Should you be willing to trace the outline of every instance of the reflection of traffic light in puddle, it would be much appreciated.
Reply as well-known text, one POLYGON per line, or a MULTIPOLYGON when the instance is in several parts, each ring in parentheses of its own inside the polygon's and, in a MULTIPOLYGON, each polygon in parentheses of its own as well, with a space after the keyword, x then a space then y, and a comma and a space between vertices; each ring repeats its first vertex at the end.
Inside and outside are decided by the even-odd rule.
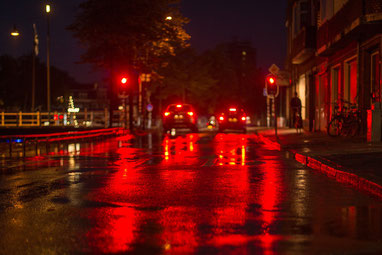
POLYGON ((162 144, 163 148, 163 151, 165 162, 170 163, 180 163, 188 165, 196 164, 199 162, 199 158, 195 156, 198 152, 198 147, 196 143, 199 138, 197 135, 192 134, 188 134, 185 136, 176 136, 178 137, 166 136, 164 139, 162 144))
POLYGON ((244 135, 230 134, 220 134, 215 137, 216 144, 215 149, 216 157, 217 155, 216 165, 220 166, 229 165, 238 165, 245 166, 247 162, 246 161, 246 157, 247 139, 244 135))

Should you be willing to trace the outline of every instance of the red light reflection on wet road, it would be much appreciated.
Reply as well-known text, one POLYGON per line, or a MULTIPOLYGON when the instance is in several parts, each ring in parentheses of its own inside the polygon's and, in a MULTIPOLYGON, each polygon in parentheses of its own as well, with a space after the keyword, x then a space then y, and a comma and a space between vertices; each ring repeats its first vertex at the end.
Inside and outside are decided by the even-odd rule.
MULTIPOLYGON (((254 134, 211 134, 201 133, 176 136, 149 135, 136 137, 128 136, 85 144, 72 144, 57 147, 57 154, 42 157, 26 162, 23 171, 1 176, 0 180, 2 184, 0 209, 7 208, 1 212, 0 223, 8 234, 0 239, 1 247, 12 247, 13 251, 18 250, 22 240, 33 240, 34 247, 41 247, 46 250, 53 245, 65 253, 124 253, 147 254, 170 253, 193 253, 278 254, 308 254, 313 253, 328 254, 334 251, 357 252, 380 251, 382 206, 374 200, 331 182, 327 178, 283 157, 281 153, 261 144, 254 134), (14 226, 14 219, 29 219, 38 220, 33 224, 14 226), (44 244, 41 238, 66 241, 44 244), (71 237, 66 236, 66 229, 70 229, 71 237), (41 235, 33 236, 39 230, 41 235)), ((21 254, 15 251, 6 254, 21 254)))
POLYGON ((265 254, 273 254, 272 250, 272 246, 273 242, 280 238, 273 234, 272 235, 271 229, 272 225, 279 213, 278 210, 279 205, 280 205, 283 192, 283 186, 281 181, 280 166, 278 161, 274 160, 270 160, 263 164, 259 166, 259 167, 263 175, 263 178, 261 182, 261 189, 259 201, 262 208, 262 222, 263 220, 262 229, 263 233, 260 237, 261 244, 264 249, 265 254))
MULTIPOLYGON (((133 204, 127 203, 127 198, 131 193, 138 194, 144 187, 139 185, 141 176, 140 171, 140 165, 144 163, 147 159, 134 159, 137 154, 142 153, 140 149, 128 147, 119 147, 116 152, 120 156, 114 164, 118 169, 108 177, 103 188, 89 194, 87 199, 101 203, 107 203, 104 207, 93 209, 87 216, 90 221, 96 226, 88 232, 87 237, 94 252, 97 251, 114 253, 128 250, 135 240, 135 234, 140 215, 133 204)), ((118 140, 128 146, 131 137, 126 137, 118 140)))
MULTIPOLYGON (((119 253, 128 251, 138 253, 145 251, 156 253, 189 253, 198 252, 205 247, 214 251, 223 250, 230 246, 233 252, 241 254, 253 254, 252 247, 257 252, 270 255, 277 254, 281 243, 293 242, 293 235, 284 234, 280 225, 285 218, 285 206, 288 190, 285 178, 285 165, 276 154, 256 144, 257 139, 251 135, 231 134, 219 134, 213 137, 193 134, 174 137, 166 136, 155 143, 149 153, 147 148, 129 138, 120 140, 119 147, 110 152, 110 173, 101 180, 102 185, 87 195, 87 199, 97 205, 89 208, 84 216, 90 223, 91 227, 87 234, 88 243, 91 252, 119 253)), ((291 204, 292 209, 298 211, 299 222, 305 224, 306 210, 300 210, 306 184, 305 171, 296 170, 299 179, 291 179, 302 187, 294 194, 301 197, 291 204)), ((356 232, 356 227, 351 223, 356 221, 354 208, 342 213, 351 233, 356 232)))
POLYGON ((217 135, 213 140, 213 154, 209 156, 213 158, 213 165, 200 168, 207 161, 200 159, 199 136, 194 134, 172 138, 165 136, 161 142, 162 149, 161 162, 150 166, 146 164, 148 159, 144 155, 144 149, 135 148, 127 143, 116 151, 120 158, 114 164, 117 168, 106 181, 105 186, 90 195, 88 199, 102 203, 111 203, 115 206, 92 210, 88 217, 92 221, 96 222, 96 227, 89 231, 88 236, 91 246, 96 250, 107 252, 119 252, 133 249, 140 243, 150 243, 155 247, 173 252, 193 252, 199 245, 211 245, 216 247, 244 245, 250 242, 260 242, 264 250, 271 254, 273 241, 277 238, 270 231, 272 223, 277 215, 277 206, 279 202, 280 185, 277 162, 271 161, 261 166, 262 179, 256 186, 256 195, 251 189, 249 168, 247 164, 248 135, 226 134, 217 135), (260 204, 261 210, 262 234, 253 236, 233 231, 237 227, 244 228, 249 218, 255 217, 248 212, 248 204, 260 204), (200 224, 209 226, 209 233, 200 233, 200 224), (145 228, 149 228, 153 233, 144 236, 145 228))
POLYGON ((244 135, 228 134, 219 134, 214 138, 215 146, 215 152, 218 158, 217 165, 221 166, 226 165, 240 165, 244 166, 246 163, 246 157, 247 139, 249 138, 244 135))
POLYGON ((198 162, 198 158, 194 156, 198 155, 198 146, 196 143, 198 139, 198 134, 188 134, 185 136, 180 136, 173 138, 169 136, 165 136, 163 140, 162 146, 164 150, 163 156, 165 160, 164 164, 165 163, 172 164, 192 165, 198 162))

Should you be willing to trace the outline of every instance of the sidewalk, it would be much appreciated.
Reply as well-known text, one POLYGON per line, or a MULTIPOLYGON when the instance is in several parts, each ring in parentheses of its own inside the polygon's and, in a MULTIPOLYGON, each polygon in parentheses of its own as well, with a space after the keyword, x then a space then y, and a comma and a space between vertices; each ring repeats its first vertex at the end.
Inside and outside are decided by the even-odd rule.
POLYGON ((264 142, 292 153, 297 161, 313 169, 324 173, 340 182, 349 184, 359 189, 364 190, 382 198, 382 143, 367 143, 365 137, 358 137, 354 138, 348 137, 330 137, 325 133, 313 133, 305 131, 303 134, 297 134, 295 129, 278 129, 278 140, 274 134, 274 129, 268 129, 264 128, 256 131, 264 142))

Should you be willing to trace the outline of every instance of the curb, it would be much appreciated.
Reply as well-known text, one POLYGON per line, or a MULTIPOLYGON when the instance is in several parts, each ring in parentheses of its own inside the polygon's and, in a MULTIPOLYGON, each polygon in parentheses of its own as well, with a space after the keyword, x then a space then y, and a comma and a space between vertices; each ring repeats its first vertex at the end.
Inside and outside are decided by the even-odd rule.
MULTIPOLYGON (((348 184, 358 189, 369 193, 376 196, 382 200, 382 186, 357 175, 349 172, 340 170, 341 169, 346 169, 345 167, 338 165, 335 167, 330 166, 321 160, 319 160, 308 155, 305 155, 292 150, 286 149, 286 150, 294 155, 294 159, 300 163, 312 169, 319 171, 323 173, 329 177, 339 182, 344 184, 348 184)), ((262 142, 272 149, 272 148, 281 151, 282 147, 280 143, 274 141, 260 134, 257 134, 262 142)))

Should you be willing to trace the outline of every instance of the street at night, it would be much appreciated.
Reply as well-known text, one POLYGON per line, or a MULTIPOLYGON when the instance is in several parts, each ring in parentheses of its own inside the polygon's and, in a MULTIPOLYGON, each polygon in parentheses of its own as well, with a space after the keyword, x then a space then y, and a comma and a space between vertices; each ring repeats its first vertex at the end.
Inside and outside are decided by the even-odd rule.
POLYGON ((382 255, 382 0, 280 0, 272 1, 242 0, 238 1, 204 0, 75 0, 63 1, 20 0, 0 2, 0 254, 53 254, 207 254, 316 255, 382 255))
POLYGON ((68 144, 63 151, 53 147, 50 154, 32 158, 3 161, 0 179, 0 225, 1 229, 0 254, 67 254, 92 253, 175 254, 180 253, 227 254, 380 254, 382 250, 382 203, 379 199, 336 181, 295 161, 288 152, 276 150, 269 144, 264 144, 256 133, 182 133, 172 136, 154 132, 135 136, 129 135, 96 142, 68 144))

